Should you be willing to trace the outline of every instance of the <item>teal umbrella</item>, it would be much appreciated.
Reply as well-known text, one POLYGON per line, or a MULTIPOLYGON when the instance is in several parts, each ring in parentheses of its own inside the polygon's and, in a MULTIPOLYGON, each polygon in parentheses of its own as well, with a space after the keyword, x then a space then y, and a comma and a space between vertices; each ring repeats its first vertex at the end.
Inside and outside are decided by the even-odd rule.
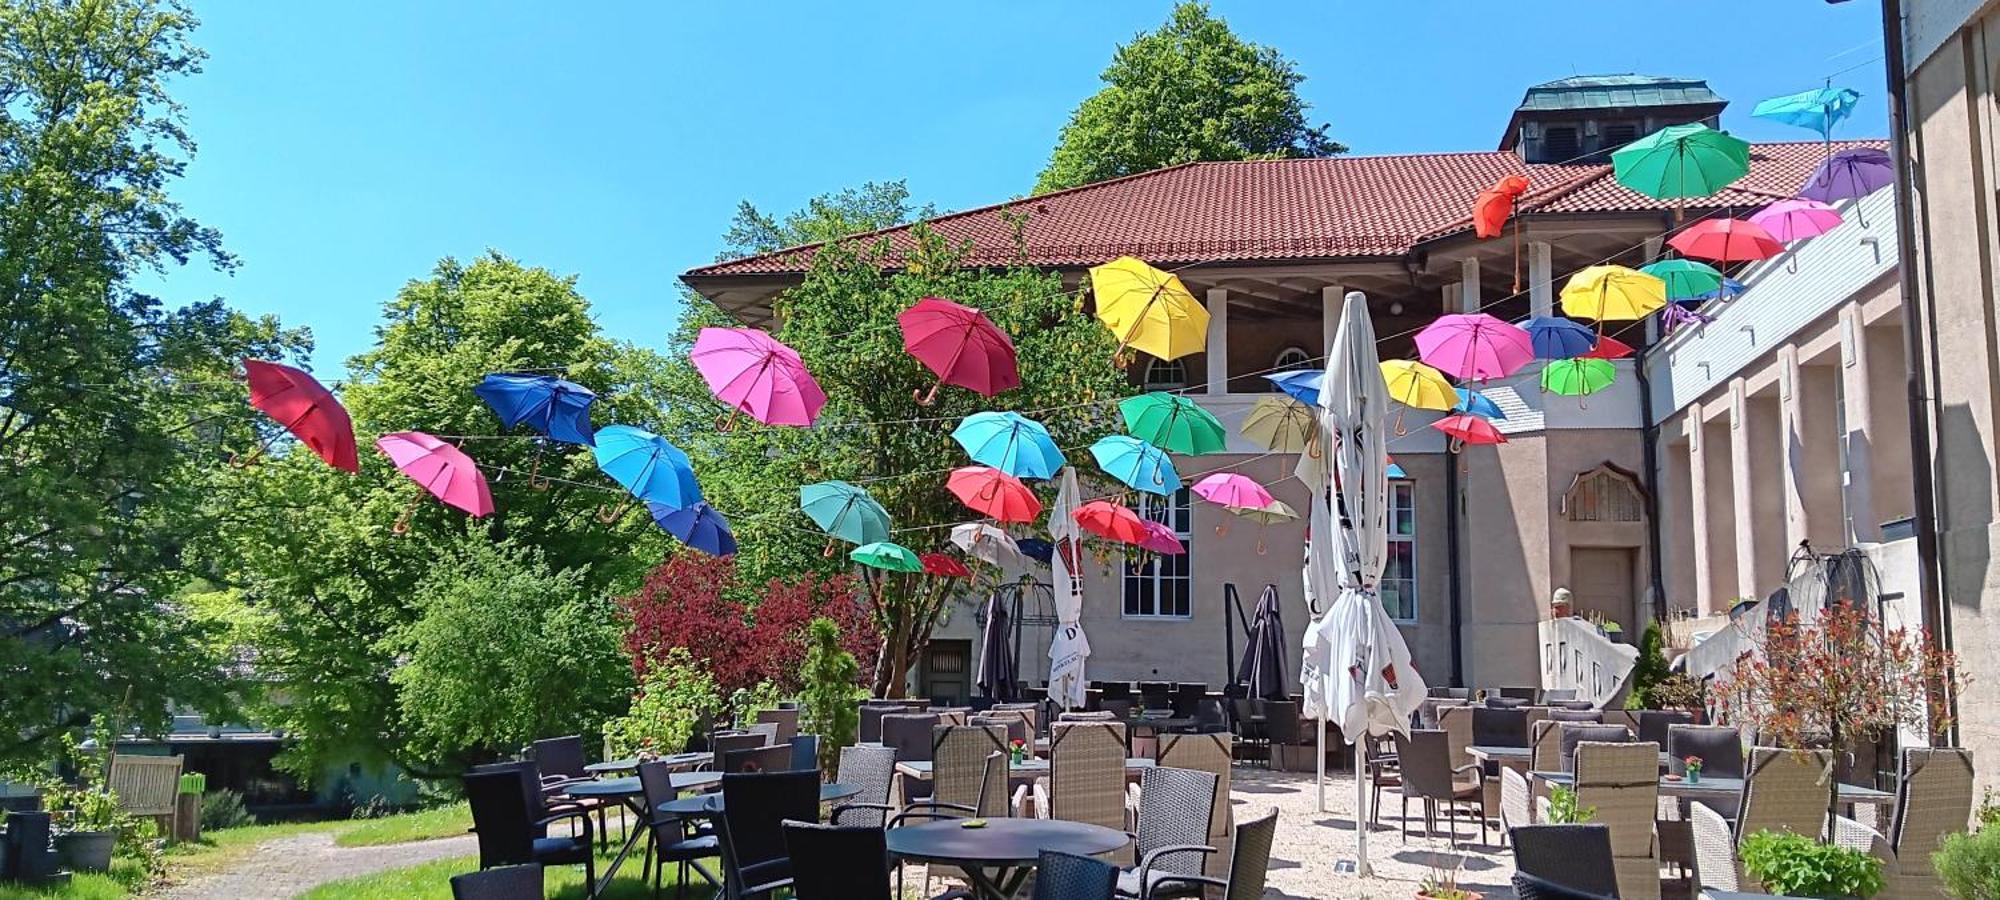
POLYGON ((885 510, 863 489, 842 481, 835 480, 805 485, 800 488, 800 508, 824 531, 832 537, 860 545, 889 541, 890 537, 890 519, 885 510))
POLYGON ((1189 455, 1222 452, 1225 447, 1227 433, 1219 421, 1190 398, 1166 392, 1152 392, 1123 399, 1119 405, 1129 434, 1162 448, 1189 455))
POLYGON ((914 573, 923 571, 923 565, 916 553, 905 547, 888 541, 879 541, 858 547, 849 553, 849 558, 859 564, 887 571, 914 573))
POLYGON ((1697 122, 1666 127, 1612 152, 1615 179, 1621 184, 1649 197, 1672 200, 1713 195, 1749 172, 1749 143, 1697 122))
POLYGON ((1668 299, 1676 301, 1694 299, 1721 289, 1724 275, 1712 266, 1693 260, 1677 258, 1655 262, 1639 268, 1641 272, 1658 278, 1666 283, 1668 299))
POLYGON ((1169 497, 1181 488, 1182 482, 1166 453, 1157 447, 1136 438, 1122 435, 1113 435, 1101 439, 1090 447, 1090 451, 1102 469, 1132 489, 1169 497))
POLYGON ((1833 126, 1850 115, 1861 95, 1851 88, 1824 87, 1803 92, 1766 99, 1758 103, 1751 113, 1755 116, 1812 130, 1828 138, 1833 126))

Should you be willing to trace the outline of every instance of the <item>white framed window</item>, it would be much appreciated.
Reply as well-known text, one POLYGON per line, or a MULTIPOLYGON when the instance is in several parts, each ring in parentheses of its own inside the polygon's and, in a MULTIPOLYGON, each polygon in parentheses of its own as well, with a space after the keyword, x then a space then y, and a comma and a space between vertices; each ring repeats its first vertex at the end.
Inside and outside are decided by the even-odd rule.
POLYGON ((1187 376, 1185 367, 1180 360, 1165 360, 1153 358, 1148 361, 1144 376, 1144 389, 1149 391, 1181 389, 1187 386, 1187 376))
POLYGON ((1312 362, 1312 356, 1305 348, 1295 345, 1287 347, 1279 352, 1273 361, 1273 369, 1279 371, 1305 368, 1312 362))
POLYGON ((1416 543, 1417 535, 1414 481, 1396 480, 1389 484, 1389 523, 1388 553, 1379 587, 1379 594, 1385 612, 1398 623, 1414 623, 1417 617, 1416 568, 1416 543))
POLYGON ((1167 497, 1141 492, 1137 510, 1141 517, 1169 525, 1189 550, 1181 555, 1167 556, 1155 553, 1135 553, 1127 557, 1123 565, 1123 615, 1128 618, 1189 618, 1192 610, 1191 556, 1192 558, 1190 492, 1184 488, 1167 497))

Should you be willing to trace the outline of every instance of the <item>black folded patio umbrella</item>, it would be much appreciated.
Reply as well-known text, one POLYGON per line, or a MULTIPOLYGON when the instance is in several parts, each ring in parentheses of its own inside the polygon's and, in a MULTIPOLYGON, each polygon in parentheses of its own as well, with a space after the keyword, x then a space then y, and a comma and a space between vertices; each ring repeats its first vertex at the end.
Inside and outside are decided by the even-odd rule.
POLYGON ((1236 680, 1247 687, 1247 695, 1252 698, 1282 700, 1289 696, 1291 684, 1286 672, 1285 633, 1281 618, 1278 595, 1275 585, 1266 585, 1256 606, 1236 680))
POLYGON ((981 650, 976 683, 983 695, 997 702, 1010 702, 1014 701, 1017 675, 1011 641, 1011 621, 1000 595, 996 592, 990 596, 985 610, 985 623, 981 641, 981 650))

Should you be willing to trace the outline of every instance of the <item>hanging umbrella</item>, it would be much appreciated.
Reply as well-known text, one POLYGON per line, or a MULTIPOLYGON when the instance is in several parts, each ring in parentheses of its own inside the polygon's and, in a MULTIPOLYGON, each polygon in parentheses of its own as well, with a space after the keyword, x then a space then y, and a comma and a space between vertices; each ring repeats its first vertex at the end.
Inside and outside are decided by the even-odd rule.
POLYGON ((974 462, 999 469, 1017 477, 1046 479, 1052 477, 1066 462, 1064 455, 1054 442, 1046 428, 1039 423, 1013 412, 979 412, 965 417, 951 434, 974 462))
POLYGON ((1258 398, 1246 415, 1241 430, 1244 437, 1264 448, 1281 453, 1300 453, 1308 451, 1314 428, 1311 411, 1305 404, 1289 397, 1266 396, 1258 398))
MULTIPOLYGON (((1449 410, 1456 402, 1456 395, 1448 381, 1435 369, 1423 363, 1409 360, 1387 360, 1378 365, 1388 387, 1388 397, 1406 407, 1442 411, 1449 410)), ((1403 434, 1402 414, 1399 410, 1395 425, 1396 434, 1403 434)))
POLYGON ((1226 445, 1226 432, 1221 423, 1189 397, 1164 392, 1152 392, 1123 399, 1119 405, 1127 430, 1131 435, 1163 449, 1190 455, 1221 452, 1226 445))
POLYGON ((1639 268, 1640 272, 1659 279, 1666 285, 1666 295, 1669 300, 1680 300, 1692 298, 1717 289, 1722 285, 1724 277, 1720 271, 1704 263, 1687 259, 1676 258, 1658 261, 1639 268))
POLYGON ((1481 239, 1493 238, 1501 234, 1518 198, 1526 192, 1529 186, 1528 179, 1520 175, 1509 175, 1502 178, 1491 187, 1476 195, 1473 212, 1473 220, 1476 236, 1481 239))
POLYGON ((915 553, 902 545, 887 541, 877 541, 860 546, 850 551, 849 558, 856 563, 880 570, 909 573, 923 572, 923 564, 915 553))
POLYGON ((1697 302, 1706 301, 1726 297, 1732 297, 1742 294, 1747 288, 1743 283, 1735 279, 1724 277, 1720 288, 1690 299, 1697 302))
POLYGON ((1182 482, 1171 461, 1164 451, 1138 438, 1112 434, 1091 445, 1090 450, 1100 468, 1133 489, 1168 497, 1180 489, 1182 482))
POLYGON ((1861 95, 1849 88, 1825 87, 1762 100, 1752 110, 1752 116, 1771 120, 1812 130, 1818 133, 1824 138, 1829 137, 1833 126, 1851 114, 1861 95))
POLYGON ((885 510, 863 489, 842 481, 835 480, 804 485, 800 489, 800 508, 830 537, 860 545, 890 540, 890 519, 885 510))
POLYGON ((983 523, 966 523, 952 527, 950 534, 950 541, 973 558, 1000 567, 1028 568, 1029 561, 1022 553, 1012 537, 998 527, 983 523))
MULTIPOLYGON (((1228 510, 1239 517, 1256 522, 1259 526, 1257 548, 1258 555, 1263 555, 1266 550, 1264 539, 1264 529, 1271 525, 1295 521, 1299 516, 1291 507, 1280 500, 1273 499, 1270 503, 1257 507, 1233 507, 1228 510)), ((1305 468, 1309 460, 1302 456, 1300 468, 1305 468)))
MULTIPOLYGON (((398 470, 443 502, 477 517, 490 516, 494 508, 488 485, 475 461, 458 448, 426 433, 407 431, 382 435, 374 442, 378 450, 390 458, 398 470)), ((399 533, 407 529, 408 516, 414 511, 414 502, 397 521, 396 529, 399 533)))
POLYGON ((1666 285, 1661 279, 1623 266, 1611 265, 1589 266, 1571 277, 1561 292, 1562 311, 1568 316, 1606 321, 1639 320, 1666 304, 1666 285))
POLYGON ((1896 181, 1896 171, 1892 158, 1883 150, 1872 148, 1851 148, 1834 153, 1822 162, 1798 193, 1800 198, 1831 204, 1840 200, 1863 198, 1896 181))
POLYGON ((1020 385, 1015 347, 1008 335, 992 323, 981 311, 939 297, 925 297, 898 315, 906 352, 938 376, 938 380, 919 401, 926 406, 933 401, 939 388, 948 382, 990 397, 1020 385))
POLYGON ((1186 550, 1176 532, 1170 527, 1160 522, 1149 519, 1141 519, 1145 535, 1138 545, 1140 549, 1168 556, 1184 555, 1186 550))
POLYGON ((1132 509, 1108 500, 1099 499, 1090 501, 1077 506, 1072 514, 1074 521, 1083 529, 1106 539, 1129 544, 1140 544, 1146 539, 1146 531, 1140 517, 1132 509))
POLYGON ((1306 369, 1269 374, 1262 376, 1273 383, 1285 394, 1309 406, 1317 405, 1320 382, 1324 372, 1314 369, 1306 369))
POLYGON ((1805 199, 1788 199, 1774 202, 1751 215, 1748 221, 1761 227, 1773 238, 1782 243, 1789 243, 1818 236, 1838 226, 1843 221, 1840 212, 1827 204, 1805 199))
MULTIPOLYGON (((1313 496, 1305 581, 1316 597, 1332 599, 1327 613, 1306 627, 1300 674, 1304 692, 1303 714, 1320 719, 1318 757, 1319 808, 1323 811, 1325 723, 1333 719, 1351 744, 1366 734, 1406 733, 1410 717, 1426 694, 1424 682, 1413 666, 1407 646, 1376 597, 1387 554, 1389 504, 1385 423, 1388 391, 1377 364, 1376 341, 1365 303, 1348 303, 1329 357, 1320 413, 1322 445, 1330 447, 1324 479, 1333 489, 1313 496)), ((1369 876, 1367 791, 1357 747, 1356 807, 1358 875, 1369 876)))
POLYGON ((923 570, 927 574, 945 578, 969 578, 972 574, 971 570, 962 562, 949 554, 941 552, 928 552, 919 555, 923 570))
POLYGON ((1209 475, 1196 482, 1191 489, 1193 494, 1223 507, 1262 507, 1271 503, 1274 499, 1265 487, 1247 476, 1235 473, 1224 472, 1209 475))
POLYGON ((1432 427, 1449 436, 1448 451, 1455 452, 1467 445, 1492 445, 1506 443, 1506 439, 1489 420, 1479 416, 1467 414, 1456 414, 1432 423, 1432 427))
POLYGON ((1462 387, 1455 389, 1460 401, 1453 408, 1453 412, 1466 412, 1494 419, 1505 419, 1506 415, 1499 405, 1484 393, 1462 387))
POLYGON ((647 507, 650 515, 661 528, 681 541, 685 545, 713 556, 730 556, 737 552, 737 544, 725 519, 706 502, 698 502, 686 508, 676 508, 657 502, 648 502, 647 507))
POLYGON ((1415 341, 1423 362, 1453 377, 1466 380, 1491 380, 1512 374, 1534 358, 1533 346, 1530 336, 1520 328, 1483 313, 1442 315, 1416 335, 1415 341))
POLYGON ((676 509, 691 507, 703 499, 688 456, 664 438, 634 426, 613 424, 598 431, 593 452, 600 470, 629 491, 636 499, 660 503, 676 509))
POLYGON ((1119 340, 1117 353, 1129 346, 1161 360, 1171 360, 1204 349, 1209 316, 1177 276, 1157 269, 1129 255, 1089 269, 1097 316, 1119 340))
POLYGON ((1649 197, 1672 200, 1712 195, 1748 173, 1750 160, 1747 142, 1699 123, 1687 123, 1664 128, 1612 152, 1614 178, 1621 184, 1649 197))
POLYGON ((1717 261, 1725 265, 1734 262, 1761 260, 1776 256, 1783 251, 1782 245, 1761 227, 1749 221, 1725 218, 1703 220, 1683 230, 1668 240, 1667 244, 1687 256, 1717 261))
POLYGON ((1246 686, 1246 696, 1252 699, 1287 700, 1291 682, 1286 671, 1285 634, 1276 585, 1267 585, 1260 596, 1250 622, 1243 654, 1236 673, 1236 683, 1246 686))
POLYGON ((751 328, 702 328, 689 357, 720 402, 767 425, 811 426, 828 398, 806 368, 796 351, 763 332, 751 328))
POLYGON ((1050 565, 1053 558, 1053 545, 1047 540, 1030 537, 1026 537, 1016 540, 1017 547, 1023 556, 1038 563, 1045 565, 1050 565))
POLYGON ((1074 469, 1065 467, 1049 523, 1054 552, 1051 557, 1054 602, 1057 624, 1049 651, 1048 698, 1064 709, 1080 709, 1087 702, 1085 668, 1091 649, 1080 622, 1084 593, 1082 535, 1076 517, 1078 488, 1074 469))
POLYGON ((249 404, 266 414, 333 468, 358 474, 359 466, 356 441, 350 416, 334 395, 309 374, 288 365, 246 358, 244 364, 249 390, 249 404))
POLYGON ((954 469, 947 478, 947 488, 968 507, 999 522, 1033 522, 1042 512, 1042 504, 1020 480, 998 469, 984 466, 970 466, 954 469))
POLYGON ((1615 380, 1615 367, 1611 362, 1601 359, 1580 358, 1551 362, 1542 370, 1541 385, 1545 391, 1566 396, 1587 396, 1608 387, 1615 380))
POLYGON ((1531 318, 1523 328, 1529 333, 1536 357, 1543 360, 1571 358, 1588 351, 1594 344, 1596 336, 1592 330, 1571 319, 1552 316, 1539 316, 1531 318))
POLYGON ((1015 688, 1017 677, 1011 639, 1012 628, 1011 619, 998 592, 990 594, 984 609, 984 626, 981 636, 981 652, 976 674, 976 685, 984 696, 996 702, 1011 702, 1016 696, 1015 688))
POLYGON ((573 444, 590 445, 594 443, 589 410, 597 395, 584 386, 550 375, 504 374, 487 374, 473 390, 500 418, 505 429, 524 423, 551 439, 573 444))
MULTIPOLYGON (((1628 357, 1635 353, 1634 348, 1608 335, 1599 337, 1592 349, 1578 358, 1587 359, 1613 360, 1628 357)), ((1668 304, 1663 310, 1677 306, 1677 304, 1668 304)))

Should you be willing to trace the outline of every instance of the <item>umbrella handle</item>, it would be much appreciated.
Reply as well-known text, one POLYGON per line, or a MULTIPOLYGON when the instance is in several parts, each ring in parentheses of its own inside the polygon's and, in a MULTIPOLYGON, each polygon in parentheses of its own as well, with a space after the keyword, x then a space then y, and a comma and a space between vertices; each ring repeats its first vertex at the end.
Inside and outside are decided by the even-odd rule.
POLYGON ((1404 423, 1404 409, 1399 408, 1393 427, 1393 432, 1397 437, 1405 436, 1407 433, 1404 423))
POLYGON ((1787 274, 1797 274, 1797 258, 1795 252, 1789 256, 1786 270, 1787 274))
POLYGON ((822 558, 832 558, 835 551, 835 546, 833 538, 829 537, 824 546, 822 554, 822 558))
POLYGON ((550 479, 539 476, 539 467, 541 459, 541 453, 538 447, 529 475, 529 484, 532 489, 538 491, 548 491, 552 484, 550 479))
POLYGON ((935 403, 937 395, 943 383, 941 379, 932 385, 927 393, 919 389, 912 392, 912 399, 917 405, 927 407, 931 406, 935 403))
POLYGON ((718 433, 727 434, 733 430, 739 410, 732 408, 729 414, 725 416, 718 417, 715 427, 718 433))
POLYGON ((1218 537, 1226 534, 1227 528, 1227 522, 1225 522, 1216 526, 1215 533, 1218 537))
POLYGON ((1128 345, 1128 341, 1122 339, 1113 352, 1112 362, 1115 367, 1121 370, 1126 370, 1129 366, 1131 361, 1124 353, 1128 345))
POLYGON ((392 533, 399 536, 407 534, 411 527, 410 520, 422 499, 421 495, 415 498, 405 507, 392 526, 392 533))
POLYGON ((629 502, 621 501, 612 507, 599 506, 596 513, 596 517, 599 522, 609 525, 615 523, 625 515, 629 508, 629 502))

